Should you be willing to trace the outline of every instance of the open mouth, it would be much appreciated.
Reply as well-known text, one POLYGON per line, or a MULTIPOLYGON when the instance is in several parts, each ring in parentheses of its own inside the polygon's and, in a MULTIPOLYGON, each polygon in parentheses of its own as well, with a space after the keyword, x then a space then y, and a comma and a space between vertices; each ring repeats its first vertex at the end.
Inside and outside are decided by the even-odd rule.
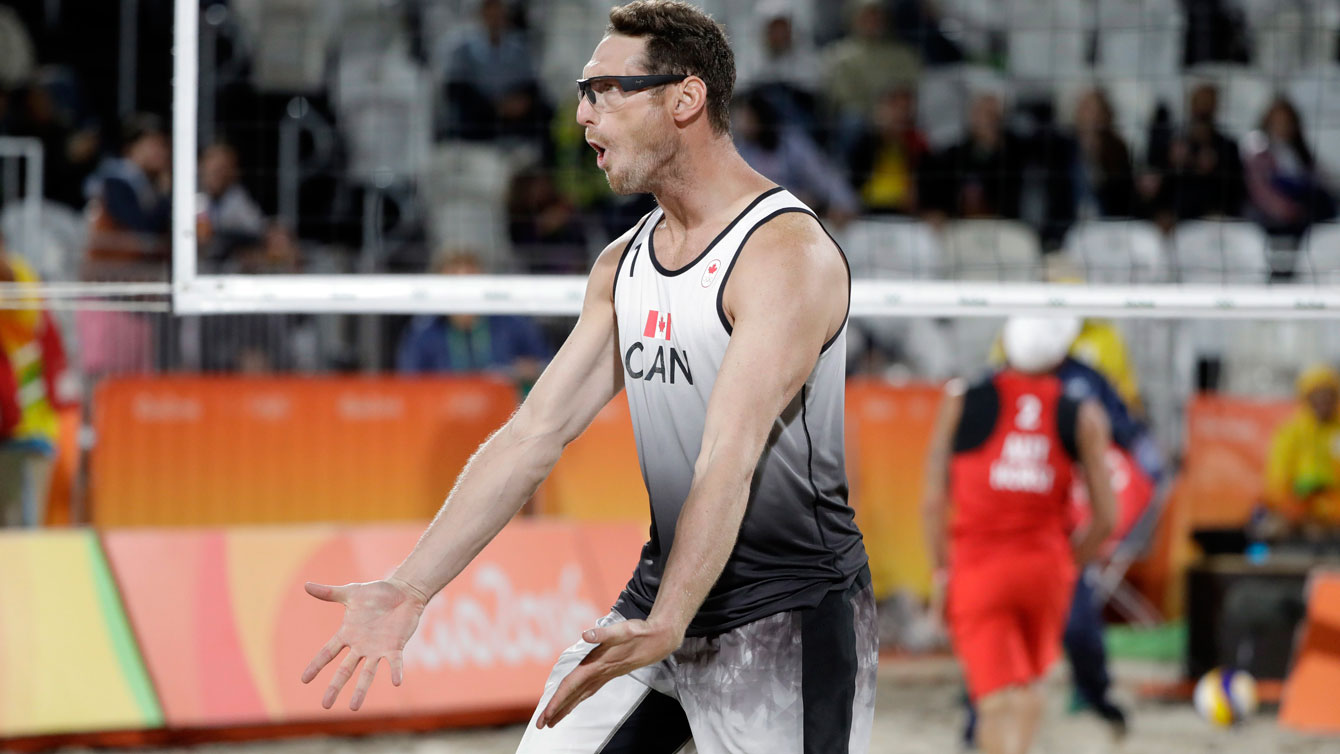
POLYGON ((603 170, 608 153, 608 149, 602 145, 596 142, 588 140, 588 144, 597 152, 597 166, 603 170))

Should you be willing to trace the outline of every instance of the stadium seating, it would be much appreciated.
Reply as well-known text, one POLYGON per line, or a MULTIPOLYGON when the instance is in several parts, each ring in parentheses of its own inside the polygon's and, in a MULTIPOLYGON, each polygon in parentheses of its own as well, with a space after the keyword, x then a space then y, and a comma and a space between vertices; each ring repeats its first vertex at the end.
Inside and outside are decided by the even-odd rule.
POLYGON ((1182 63, 1186 19, 1179 3, 1174 0, 1097 0, 1095 9, 1097 34, 1096 66, 1104 75, 1143 79, 1165 79, 1176 76, 1182 63))
POLYGON ((338 25, 339 4, 315 0, 235 0, 229 5, 237 14, 250 39, 252 81, 260 91, 296 93, 315 93, 324 89, 327 52, 338 25))
POLYGON ((430 102, 432 98, 428 77, 409 57, 406 51, 393 46, 389 50, 364 52, 340 60, 336 78, 335 101, 340 127, 349 143, 351 152, 350 177, 357 182, 378 186, 418 180, 427 166, 432 133, 430 102))
POLYGON ((1070 0, 1004 0, 1008 70, 1023 95, 1044 94, 1054 87, 1057 80, 1082 74, 1087 67, 1086 54, 1087 49, 1086 16, 1084 5, 1070 0))
POLYGON ((1269 246, 1265 233, 1257 225, 1236 221, 1187 221, 1178 225, 1173 234, 1173 257, 1176 279, 1183 283, 1229 284, 1264 284, 1267 278, 1269 246))
POLYGON ((1115 284, 1136 285, 1166 282, 1169 276, 1168 254, 1163 240, 1156 227, 1146 222, 1113 220, 1079 222, 1069 230, 1064 241, 1064 255, 1080 270, 1085 281, 1092 284, 1115 284))
POLYGON ((505 212, 505 199, 512 168, 510 160, 500 147, 488 143, 453 141, 442 143, 433 148, 429 169, 422 186, 427 212, 430 236, 436 248, 451 246, 467 246, 478 250, 483 256, 486 267, 495 271, 510 271, 510 259, 505 212))
POLYGON ((1287 3, 1276 0, 1241 0, 1246 13, 1256 63, 1266 74, 1278 79, 1335 59, 1337 36, 1340 31, 1340 7, 1328 0, 1291 0, 1287 3))

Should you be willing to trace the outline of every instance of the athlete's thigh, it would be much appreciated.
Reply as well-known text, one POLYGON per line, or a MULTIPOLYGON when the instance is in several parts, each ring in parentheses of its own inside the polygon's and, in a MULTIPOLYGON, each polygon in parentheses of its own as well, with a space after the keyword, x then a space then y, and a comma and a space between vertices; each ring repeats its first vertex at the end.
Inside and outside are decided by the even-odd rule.
MULTIPOLYGON (((535 727, 539 714, 547 705, 561 682, 595 646, 580 640, 560 655, 545 685, 544 691, 517 750, 518 754, 666 754, 693 751, 685 745, 689 738, 688 722, 677 700, 670 695, 673 691, 667 670, 660 664, 637 670, 609 681, 590 697, 579 704, 562 720, 553 727, 541 729, 535 727)), ((624 620, 613 612, 598 622, 602 626, 624 620)))
POLYGON ((675 654, 678 693, 692 728, 695 743, 700 754, 767 751, 785 754, 818 751, 866 752, 874 713, 875 676, 877 668, 877 629, 873 596, 867 583, 842 592, 834 592, 814 608, 772 615, 712 638, 689 639, 675 654))

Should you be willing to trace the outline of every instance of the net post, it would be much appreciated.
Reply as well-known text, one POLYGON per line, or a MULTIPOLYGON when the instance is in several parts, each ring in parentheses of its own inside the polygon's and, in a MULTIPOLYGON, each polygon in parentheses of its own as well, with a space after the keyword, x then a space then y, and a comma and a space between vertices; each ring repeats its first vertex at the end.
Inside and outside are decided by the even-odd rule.
POLYGON ((172 257, 173 302, 175 308, 182 309, 196 277, 197 239, 195 226, 197 170, 196 159, 197 145, 198 65, 199 35, 197 0, 174 0, 173 115, 172 257))

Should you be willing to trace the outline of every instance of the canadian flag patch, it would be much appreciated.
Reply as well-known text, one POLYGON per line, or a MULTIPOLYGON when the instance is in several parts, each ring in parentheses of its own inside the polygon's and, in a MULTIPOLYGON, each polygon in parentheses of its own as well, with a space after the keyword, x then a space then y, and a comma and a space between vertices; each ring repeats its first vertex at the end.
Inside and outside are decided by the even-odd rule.
POLYGON ((717 259, 713 259, 708 262, 701 279, 701 286, 705 288, 709 287, 714 281, 722 266, 721 262, 717 259))
POLYGON ((644 337, 653 338, 662 338, 667 341, 671 340, 671 316, 669 312, 659 312, 656 310, 649 310, 644 329, 644 337))

